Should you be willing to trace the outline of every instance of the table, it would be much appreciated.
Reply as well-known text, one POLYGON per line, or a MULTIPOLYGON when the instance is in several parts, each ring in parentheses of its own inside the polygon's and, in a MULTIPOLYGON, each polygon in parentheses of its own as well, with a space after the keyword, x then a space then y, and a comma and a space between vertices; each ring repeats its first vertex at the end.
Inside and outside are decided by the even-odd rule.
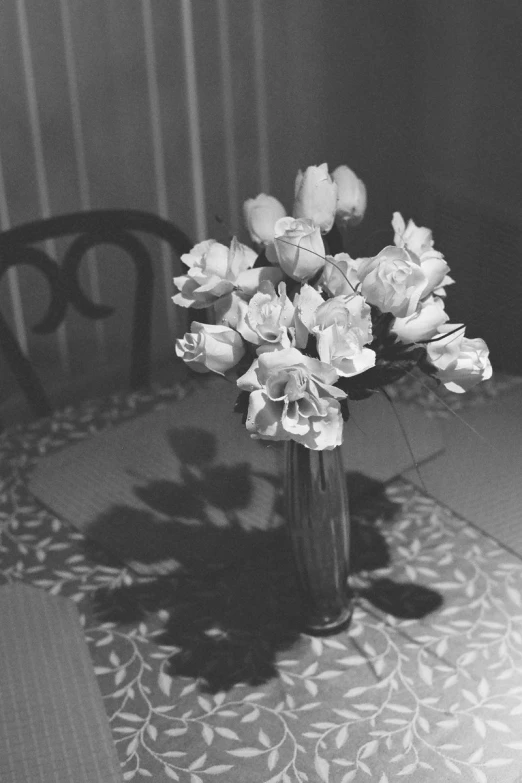
POLYGON ((177 388, 110 398, 57 412, 52 418, 9 430, 0 437, 0 583, 20 581, 71 599, 78 607, 111 726, 125 780, 179 781, 189 783, 261 781, 272 783, 418 780, 429 781, 514 781, 522 779, 522 562, 495 542, 405 481, 394 481, 370 500, 361 499, 354 507, 354 584, 359 593, 351 629, 332 638, 314 638, 298 634, 299 608, 283 529, 256 534, 241 550, 241 562, 229 569, 154 578, 137 575, 40 505, 27 490, 26 479, 37 459, 125 419, 130 419, 176 397, 177 388))

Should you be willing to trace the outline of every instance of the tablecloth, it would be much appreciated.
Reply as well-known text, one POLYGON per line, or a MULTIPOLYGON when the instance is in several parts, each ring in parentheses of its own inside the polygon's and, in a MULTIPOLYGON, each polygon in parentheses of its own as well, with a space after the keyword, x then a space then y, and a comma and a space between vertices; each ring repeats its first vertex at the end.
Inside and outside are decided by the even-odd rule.
POLYGON ((179 388, 117 397, 58 412, 50 419, 10 430, 0 438, 0 581, 21 581, 77 603, 125 778, 189 783, 262 781, 272 783, 418 780, 427 781, 516 781, 522 777, 522 561, 404 480, 371 487, 371 494, 353 504, 353 568, 357 602, 351 628, 335 637, 321 639, 299 634, 300 612, 284 528, 259 533, 234 543, 242 557, 233 567, 152 579, 138 576, 45 509, 28 492, 26 480, 34 462, 42 455, 176 397, 179 388))

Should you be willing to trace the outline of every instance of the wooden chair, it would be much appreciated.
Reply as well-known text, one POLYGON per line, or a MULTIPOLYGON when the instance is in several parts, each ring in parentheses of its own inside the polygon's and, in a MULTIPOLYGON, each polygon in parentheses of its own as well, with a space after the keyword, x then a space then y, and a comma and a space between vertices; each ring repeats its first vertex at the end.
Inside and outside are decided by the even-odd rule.
MULTIPOLYGON (((183 232, 171 223, 153 214, 131 210, 97 210, 63 215, 33 222, 13 228, 0 234, 0 280, 9 268, 25 264, 36 269, 45 276, 50 290, 50 300, 46 314, 32 329, 37 334, 48 334, 57 330, 64 320, 70 305, 88 319, 103 319, 113 314, 113 308, 90 300, 80 286, 79 269, 83 258, 88 251, 100 244, 117 246, 126 252, 135 264, 135 285, 129 384, 132 390, 148 385, 151 371, 151 331, 154 277, 154 263, 148 248, 136 234, 151 235, 168 243, 178 257, 190 250, 193 244, 183 232), (59 265, 38 243, 63 237, 73 237, 59 265)), ((0 348, 28 403, 33 414, 38 417, 47 415, 53 410, 41 381, 30 360, 23 352, 6 320, 0 311, 0 348)))

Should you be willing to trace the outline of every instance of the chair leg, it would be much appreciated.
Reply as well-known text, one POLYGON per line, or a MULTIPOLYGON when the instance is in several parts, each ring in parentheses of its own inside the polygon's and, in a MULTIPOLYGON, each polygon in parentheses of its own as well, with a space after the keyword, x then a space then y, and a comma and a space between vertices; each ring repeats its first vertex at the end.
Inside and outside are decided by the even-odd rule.
POLYGON ((0 345, 6 358, 7 364, 15 376, 34 414, 39 417, 50 415, 52 408, 39 379, 30 362, 21 350, 6 321, 0 313, 0 345))

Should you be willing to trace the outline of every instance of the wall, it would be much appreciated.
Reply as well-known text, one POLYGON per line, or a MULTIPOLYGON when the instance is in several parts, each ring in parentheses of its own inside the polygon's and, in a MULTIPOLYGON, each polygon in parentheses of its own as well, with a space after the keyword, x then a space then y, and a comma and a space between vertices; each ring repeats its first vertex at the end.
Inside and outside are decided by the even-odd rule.
POLYGON ((434 229, 437 244, 446 254, 458 285, 448 289, 448 309, 454 320, 467 323, 469 336, 484 336, 490 348, 495 369, 522 374, 522 266, 522 109, 522 51, 520 44, 522 29, 522 4, 517 0, 498 0, 494 4, 483 0, 438 0, 429 3, 418 0, 414 3, 416 93, 418 97, 420 123, 414 152, 420 177, 417 215, 434 229))

